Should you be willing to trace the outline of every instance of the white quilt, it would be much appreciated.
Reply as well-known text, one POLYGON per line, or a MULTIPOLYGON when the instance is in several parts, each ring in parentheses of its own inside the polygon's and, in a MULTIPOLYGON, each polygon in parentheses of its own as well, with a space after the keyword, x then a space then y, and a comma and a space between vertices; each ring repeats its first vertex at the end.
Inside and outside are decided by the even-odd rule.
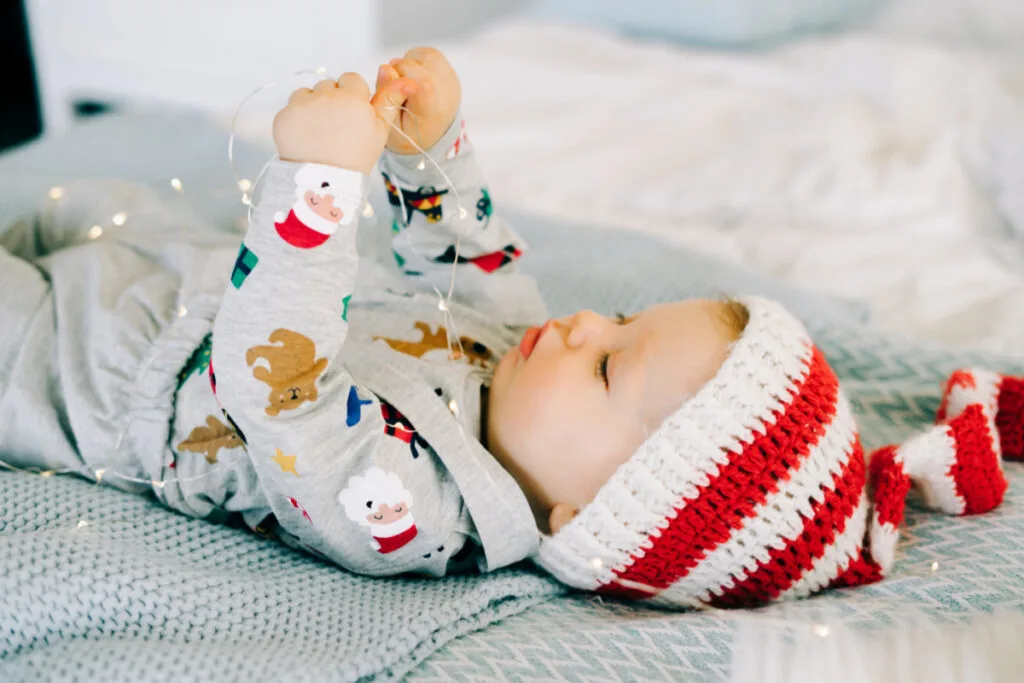
POLYGON ((1024 354, 1024 71, 1007 52, 943 49, 923 41, 864 34, 818 38, 768 53, 725 54, 629 40, 596 30, 516 20, 479 34, 470 41, 445 47, 461 75, 470 135, 481 153, 497 202, 554 216, 655 233, 810 288, 867 301, 880 325, 955 346, 1024 354))
MULTIPOLYGON (((877 325, 955 347, 1024 355, 1024 40, 1024 6, 1016 0, 902 0, 888 23, 863 32, 810 39, 769 52, 722 53, 661 43, 632 41, 609 32, 524 19, 506 20, 459 43, 441 45, 461 74, 469 133, 480 153, 497 204, 588 224, 598 223, 655 234, 804 287, 867 302, 877 325)), ((244 115, 237 127, 243 136, 265 135, 270 113, 244 115)), ((371 79, 383 54, 365 60, 358 70, 371 79)), ((282 98, 295 82, 262 103, 282 98)))

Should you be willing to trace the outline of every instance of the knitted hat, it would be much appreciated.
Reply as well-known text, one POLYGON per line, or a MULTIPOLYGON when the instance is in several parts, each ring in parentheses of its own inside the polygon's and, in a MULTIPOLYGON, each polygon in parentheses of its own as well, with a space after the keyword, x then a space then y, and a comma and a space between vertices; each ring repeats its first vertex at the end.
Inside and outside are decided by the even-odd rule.
POLYGON ((879 580, 892 566, 897 532, 911 479, 921 486, 929 503, 950 514, 982 513, 998 505, 1007 486, 999 462, 1000 440, 1009 457, 1021 457, 1024 419, 1024 381, 983 371, 957 371, 947 386, 937 426, 899 447, 879 449, 866 467, 853 412, 822 352, 814 346, 803 326, 778 303, 748 297, 749 322, 714 378, 667 419, 602 487, 594 499, 554 535, 543 538, 535 561, 562 582, 580 588, 672 606, 735 606, 806 596, 825 587, 859 585, 879 580))

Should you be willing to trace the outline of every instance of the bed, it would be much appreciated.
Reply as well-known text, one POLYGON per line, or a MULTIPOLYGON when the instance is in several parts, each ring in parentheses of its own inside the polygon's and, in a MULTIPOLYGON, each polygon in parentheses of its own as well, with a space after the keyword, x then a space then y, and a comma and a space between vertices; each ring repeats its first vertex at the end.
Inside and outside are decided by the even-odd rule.
MULTIPOLYGON (((1005 505, 990 515, 950 520, 911 510, 894 579, 877 585, 756 611, 672 614, 570 593, 526 565, 484 576, 429 580, 378 580, 356 577, 241 530, 184 518, 149 501, 75 479, 0 472, 0 679, 7 681, 279 680, 542 681, 752 681, 750 665, 764 681, 802 680, 769 668, 768 643, 798 642, 801 634, 817 648, 824 631, 830 645, 864 634, 923 631, 934 645, 936 628, 968 628, 982 619, 1016 619, 1024 613, 1024 465, 1007 465, 1011 486, 1005 505)), ((881 332, 865 322, 868 310, 855 302, 802 291, 782 281, 635 232, 570 224, 521 212, 517 201, 508 213, 533 245, 522 266, 537 276, 554 315, 586 306, 605 311, 630 310, 654 301, 725 291, 761 293, 782 299, 807 323, 849 391, 868 447, 898 440, 930 420, 938 404, 938 383, 954 367, 979 364, 1006 371, 1024 371, 1024 362, 982 351, 954 351, 881 332), (579 260, 568 265, 563 254, 571 245, 579 260), (659 273, 657 278, 635 278, 637 272, 659 273)), ((216 120, 182 111, 151 111, 99 118, 62 139, 46 140, 0 158, 0 224, 45 200, 49 189, 76 177, 117 176, 146 182, 211 222, 211 229, 239 230, 244 208, 224 158, 225 129, 216 120)), ((242 143, 238 163, 258 166, 268 150, 242 143)), ((1011 657, 1020 651, 1010 640, 1011 657)))
POLYGON ((442 46, 461 74, 469 128, 497 195, 517 209, 576 224, 610 226, 654 235, 805 288, 865 303, 878 327, 957 347, 1024 355, 1024 208, 1019 191, 1024 175, 1024 54, 1019 48, 1022 12, 998 1, 922 3, 888 3, 903 10, 887 20, 836 35, 812 37, 767 51, 723 52, 626 38, 608 30, 520 17, 505 20, 464 40, 442 46))
POLYGON ((1020 355, 1024 350, 1024 212, 1018 192, 1024 177, 1024 95, 1021 54, 971 49, 944 50, 926 41, 895 40, 865 32, 807 40, 767 53, 723 54, 656 43, 630 41, 603 30, 520 21, 503 24, 450 51, 466 83, 465 102, 475 139, 501 196, 515 197, 518 206, 549 216, 654 233, 803 287, 866 301, 877 325, 961 348, 981 348, 1020 355))

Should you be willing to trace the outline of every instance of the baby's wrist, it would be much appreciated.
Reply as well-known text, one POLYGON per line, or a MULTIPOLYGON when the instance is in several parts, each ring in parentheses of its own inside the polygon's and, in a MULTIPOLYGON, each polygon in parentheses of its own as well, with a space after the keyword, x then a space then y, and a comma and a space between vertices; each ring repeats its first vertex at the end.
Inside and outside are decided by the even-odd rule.
MULTIPOLYGON (((458 156, 465 144, 465 123, 461 110, 458 110, 452 122, 441 136, 431 145, 423 148, 423 152, 415 150, 409 153, 393 150, 389 145, 385 150, 385 154, 393 161, 410 169, 425 170, 418 167, 423 153, 441 164, 443 160, 450 160, 458 156)), ((434 168, 428 161, 428 167, 434 168)))
MULTIPOLYGON (((422 141, 411 138, 415 143, 421 146, 423 150, 429 152, 442 144, 451 131, 451 129, 460 119, 461 115, 457 113, 454 120, 445 128, 445 132, 434 138, 422 141)), ((397 156, 406 157, 414 157, 422 153, 417 149, 411 148, 411 142, 402 138, 406 144, 401 148, 394 150, 390 144, 386 147, 386 151, 397 156)))

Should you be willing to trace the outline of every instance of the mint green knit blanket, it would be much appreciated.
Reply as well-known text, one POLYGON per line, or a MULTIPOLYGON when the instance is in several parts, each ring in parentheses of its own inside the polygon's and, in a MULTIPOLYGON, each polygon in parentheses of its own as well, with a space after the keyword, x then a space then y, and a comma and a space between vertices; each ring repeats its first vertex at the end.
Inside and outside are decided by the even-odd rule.
MULTIPOLYGON (((148 500, 75 479, 0 472, 0 681, 340 681, 400 677, 409 672, 415 680, 490 679, 506 674, 516 680, 722 680, 728 673, 733 626, 710 615, 657 615, 564 595, 562 587, 526 565, 488 575, 434 579, 370 579, 356 576, 240 530, 175 515, 148 500)), ((976 364, 1017 372, 1024 366, 980 354, 956 354, 895 340, 864 326, 858 307, 804 293, 693 254, 672 250, 639 235, 560 226, 521 217, 512 219, 534 247, 523 266, 537 277, 554 316, 585 307, 628 313, 652 302, 717 292, 758 293, 783 299, 807 324, 839 374, 855 406, 866 447, 897 441, 931 419, 938 402, 938 383, 956 366, 976 364)), ((855 611, 864 597, 863 620, 896 624, 907 605, 936 619, 1001 606, 1024 610, 1024 467, 1016 465, 1006 505, 990 517, 956 520, 912 516, 901 566, 914 576, 792 607, 801 611, 834 602, 855 611), (944 568, 938 578, 918 575, 937 556, 944 568)), ((51 184, 86 175, 128 177, 166 186, 166 177, 179 176, 188 188, 231 186, 223 161, 224 131, 200 118, 166 116, 114 117, 79 129, 69 138, 37 145, 0 159, 0 226, 38 201, 51 184)), ((235 198, 209 197, 195 208, 203 217, 233 221, 241 207, 235 198)), ((264 153, 248 149, 256 169, 264 153)))

